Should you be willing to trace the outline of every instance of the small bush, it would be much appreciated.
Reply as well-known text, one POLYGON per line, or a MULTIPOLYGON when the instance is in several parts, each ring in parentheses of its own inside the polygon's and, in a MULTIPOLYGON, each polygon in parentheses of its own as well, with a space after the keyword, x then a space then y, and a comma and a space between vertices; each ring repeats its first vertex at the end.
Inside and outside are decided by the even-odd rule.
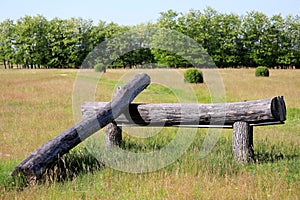
POLYGON ((189 70, 185 71, 184 76, 185 81, 189 83, 203 83, 203 76, 201 71, 197 69, 193 68, 194 69, 187 69, 189 70))
POLYGON ((259 67, 257 67, 255 71, 255 76, 260 77, 258 76, 268 77, 269 75, 269 69, 267 67, 261 66, 259 67))
POLYGON ((107 67, 103 66, 103 64, 99 63, 95 65, 94 68, 96 72, 104 72, 105 73, 106 72, 106 68, 107 67))

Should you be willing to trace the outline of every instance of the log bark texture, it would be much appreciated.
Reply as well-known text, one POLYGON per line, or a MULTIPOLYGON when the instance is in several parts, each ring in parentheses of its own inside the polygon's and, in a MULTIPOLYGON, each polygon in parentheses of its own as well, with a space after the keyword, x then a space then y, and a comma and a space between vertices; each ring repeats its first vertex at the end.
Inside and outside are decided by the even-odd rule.
MULTIPOLYGON (((221 104, 130 104, 129 110, 126 110, 117 118, 115 120, 119 126, 125 125, 154 126, 165 126, 188 125, 217 125, 224 126, 228 125, 231 126, 238 121, 244 121, 252 125, 258 125, 266 123, 272 124, 283 123, 286 119, 286 109, 283 97, 276 97, 251 101, 231 103, 221 104)), ((84 118, 98 111, 106 106, 107 102, 85 102, 82 106, 82 112, 84 118)))
POLYGON ((235 122, 233 125, 233 136, 232 145, 233 153, 235 160, 239 163, 247 163, 254 160, 253 138, 253 127, 251 127, 247 122, 243 122, 241 121, 239 122, 235 122))
POLYGON ((144 73, 138 74, 126 84, 122 87, 117 96, 113 98, 111 102, 107 104, 92 115, 82 119, 83 120, 79 122, 54 138, 50 140, 41 146, 28 157, 13 169, 12 175, 15 175, 19 173, 23 173, 29 182, 33 182, 41 178, 45 172, 47 168, 51 167, 58 157, 60 157, 88 137, 111 122, 120 115, 123 111, 141 91, 147 87, 150 83, 150 77, 144 73))

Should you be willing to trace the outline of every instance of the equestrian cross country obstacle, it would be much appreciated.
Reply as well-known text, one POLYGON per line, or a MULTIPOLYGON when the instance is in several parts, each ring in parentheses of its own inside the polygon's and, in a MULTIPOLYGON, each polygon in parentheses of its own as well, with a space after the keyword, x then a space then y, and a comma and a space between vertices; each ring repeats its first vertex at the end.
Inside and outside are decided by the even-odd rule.
POLYGON ((12 176, 22 173, 30 184, 42 178, 47 169, 52 167, 57 160, 87 138, 102 128, 106 126, 106 138, 107 148, 112 148, 120 143, 122 139, 122 126, 172 126, 176 127, 180 126, 192 128, 233 128, 233 138, 232 145, 234 157, 238 163, 246 163, 253 159, 254 155, 253 146, 253 126, 261 126, 279 124, 283 124, 286 119, 286 109, 283 97, 277 97, 259 100, 244 102, 213 104, 131 104, 135 97, 149 85, 151 81, 149 76, 144 73, 139 73, 123 86, 118 88, 111 102, 87 102, 82 105, 82 120, 55 137, 43 144, 12 170, 12 176))

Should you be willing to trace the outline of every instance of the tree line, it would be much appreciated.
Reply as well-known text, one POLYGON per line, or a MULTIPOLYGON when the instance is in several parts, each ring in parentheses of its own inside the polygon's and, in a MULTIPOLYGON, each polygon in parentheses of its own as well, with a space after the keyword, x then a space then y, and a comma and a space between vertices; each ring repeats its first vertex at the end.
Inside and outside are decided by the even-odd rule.
MULTIPOLYGON (((300 17, 291 15, 283 17, 279 14, 270 17, 260 12, 253 11, 242 15, 221 13, 209 7, 202 11, 198 10, 191 10, 185 14, 171 10, 160 13, 160 17, 155 23, 141 24, 134 26, 122 26, 115 23, 108 23, 100 20, 96 26, 92 20, 85 20, 81 18, 62 19, 56 18, 49 20, 40 15, 23 17, 15 21, 10 18, 0 23, 0 61, 5 68, 59 68, 80 67, 91 51, 99 44, 118 34, 125 32, 135 32, 141 28, 149 27, 154 28, 163 28, 173 30, 183 34, 195 40, 209 54, 216 66, 221 67, 254 67, 258 66, 277 67, 292 67, 300 68, 300 17)), ((172 67, 187 67, 192 64, 175 51, 151 47, 135 40, 137 47, 133 47, 130 51, 114 58, 110 65, 114 67, 127 67, 139 66, 149 63, 155 63, 159 66, 172 67)), ((121 45, 106 44, 105 48, 112 48, 108 52, 116 51, 122 53, 121 45)), ((212 64, 203 58, 199 63, 206 65, 212 64)), ((156 43, 164 43, 168 38, 160 38, 156 43)))

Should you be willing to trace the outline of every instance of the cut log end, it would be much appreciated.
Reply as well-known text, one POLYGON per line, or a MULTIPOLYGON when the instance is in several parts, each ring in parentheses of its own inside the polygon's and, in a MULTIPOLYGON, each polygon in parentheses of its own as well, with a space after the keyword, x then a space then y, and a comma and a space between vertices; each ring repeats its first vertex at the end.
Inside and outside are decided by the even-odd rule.
POLYGON ((284 97, 282 96, 277 96, 279 97, 275 97, 272 99, 271 106, 271 110, 272 114, 278 121, 282 122, 286 120, 286 106, 284 101, 284 97))

